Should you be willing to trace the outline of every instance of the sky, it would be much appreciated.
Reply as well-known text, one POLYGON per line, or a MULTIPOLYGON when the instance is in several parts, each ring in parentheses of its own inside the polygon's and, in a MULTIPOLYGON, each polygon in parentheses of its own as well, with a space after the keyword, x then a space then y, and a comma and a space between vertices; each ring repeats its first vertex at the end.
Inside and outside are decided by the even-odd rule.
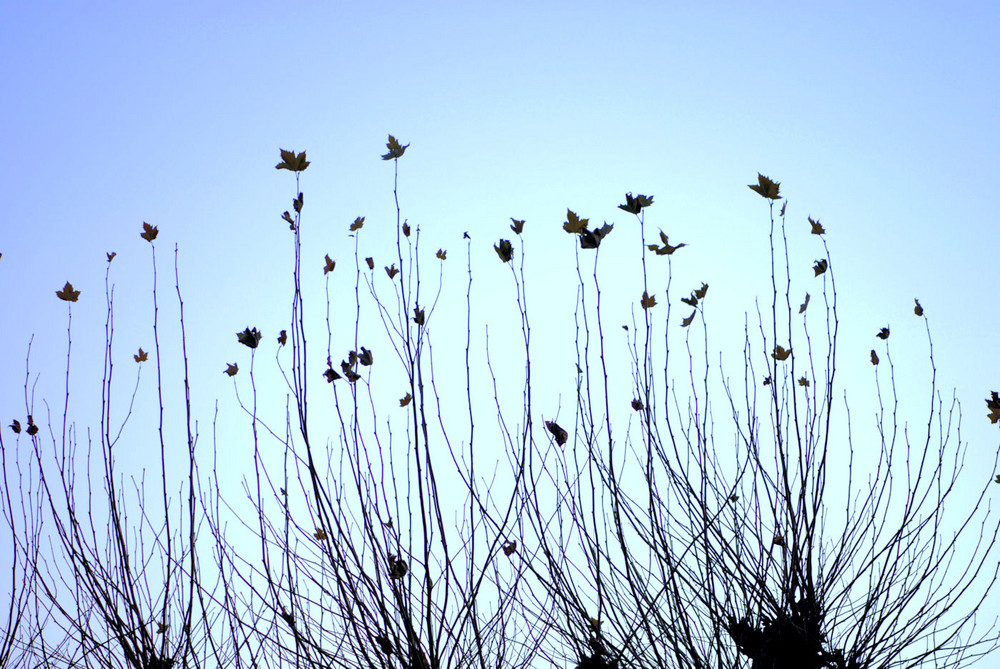
MULTIPOLYGON (((52 294, 68 280, 83 294, 73 309, 75 410, 83 424, 99 404, 106 254, 111 251, 121 368, 138 346, 150 350, 150 251, 138 235, 143 221, 159 227, 157 254, 162 324, 177 326, 172 254, 176 245, 198 419, 208 426, 216 404, 233 413, 232 382, 220 372, 243 355, 232 334, 250 324, 270 338, 288 322, 290 235, 279 217, 296 192, 292 175, 275 169, 279 149, 306 150, 304 264, 318 273, 328 253, 343 271, 354 263, 347 227, 357 216, 366 216, 361 258, 394 243, 393 165, 380 159, 388 133, 411 145, 399 163, 399 197, 404 217, 420 229, 425 250, 449 249, 444 300, 464 295, 464 232, 470 233, 473 262, 483 264, 480 320, 501 327, 511 303, 491 245, 510 233, 509 217, 527 220, 525 244, 532 247, 533 304, 549 306, 534 328, 540 348, 557 356, 559 330, 572 315, 573 292, 563 223, 566 210, 617 225, 601 261, 630 272, 634 247, 616 239, 637 224, 617 207, 627 191, 654 195, 646 226, 689 244, 688 264, 677 269, 680 285, 710 283, 720 327, 742 333, 744 315, 767 287, 767 205, 746 187, 761 172, 782 183, 791 225, 808 232, 807 215, 822 221, 837 271, 845 386, 872 384, 868 353, 878 327, 891 326, 896 359, 922 363, 916 372, 902 364, 896 380, 903 392, 926 381, 926 341, 912 304, 917 297, 930 317, 939 390, 961 399, 972 467, 991 466, 1000 436, 985 418, 984 397, 1000 387, 994 253, 999 246, 1000 64, 1000 7, 992 2, 769 3, 586 2, 426 3, 260 2, 83 3, 64 0, 0 4, 0 149, 7 158, 0 170, 0 408, 4 426, 22 413, 28 340, 37 394, 59 408, 66 356, 66 305, 52 294)), ((821 252, 802 234, 803 272, 821 252)), ((867 421, 873 412, 863 405, 852 407, 856 420, 867 421)))

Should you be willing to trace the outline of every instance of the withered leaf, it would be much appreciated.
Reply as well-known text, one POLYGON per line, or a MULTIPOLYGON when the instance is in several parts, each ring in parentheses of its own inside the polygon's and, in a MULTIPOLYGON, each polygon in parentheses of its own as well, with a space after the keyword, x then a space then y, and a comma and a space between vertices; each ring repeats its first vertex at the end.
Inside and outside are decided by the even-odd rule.
POLYGON ((915 304, 914 311, 915 315, 919 316, 923 316, 923 309, 918 300, 915 298, 914 300, 915 304))
POLYGON ((284 346, 287 342, 287 330, 281 330, 277 339, 279 345, 284 346))
POLYGON ((516 234, 520 235, 523 230, 525 220, 521 220, 515 219, 512 216, 511 219, 512 223, 510 227, 516 234))
POLYGON ((501 547, 504 553, 508 557, 515 553, 517 549, 517 542, 513 540, 509 540, 504 542, 501 547))
POLYGON ((329 255, 325 255, 324 275, 325 275, 335 270, 335 261, 331 259, 329 255))
POLYGON ((294 221, 288 211, 284 211, 282 215, 282 219, 289 223, 289 230, 295 231, 296 227, 294 221))
POLYGON ((143 222, 143 232, 139 234, 141 238, 151 243, 154 241, 158 234, 158 229, 156 226, 152 226, 145 222, 143 222))
POLYGON ((140 363, 148 360, 148 353, 146 352, 140 347, 138 350, 138 353, 133 356, 136 363, 140 363))
POLYGON ((374 269, 374 261, 372 257, 366 257, 365 261, 370 271, 374 269))
POLYGON ((341 378, 341 375, 337 372, 331 367, 329 367, 323 372, 324 377, 329 384, 336 380, 341 378))
POLYGON ((640 194, 634 197, 633 197, 632 193, 626 193, 626 200, 625 204, 618 205, 618 208, 630 213, 638 215, 642 208, 650 206, 653 201, 653 196, 647 196, 640 194))
POLYGON ((695 309, 687 318, 683 319, 681 323, 681 327, 686 327, 690 326, 694 319, 697 312, 695 309))
POLYGON ((256 349, 263 335, 255 328, 252 329, 248 327, 244 331, 236 333, 238 338, 238 342, 252 349, 256 349))
POLYGON ((776 345, 774 351, 771 355, 771 357, 778 361, 782 361, 787 360, 791 353, 791 349, 784 349, 781 345, 776 345))
POLYGON ((395 580, 401 579, 406 575, 408 568, 405 562, 400 559, 394 557, 390 562, 390 577, 395 580))
POLYGON ((108 252, 110 253, 106 253, 108 263, 110 263, 116 256, 116 252, 108 252))
POLYGON ((302 192, 299 192, 297 197, 293 201, 293 208, 296 213, 301 213, 304 203, 304 196, 302 192))
POLYGON ((404 407, 408 406, 412 399, 412 395, 408 392, 404 397, 399 400, 400 407, 404 407))
POLYGON ((163 635, 161 634, 165 634, 169 626, 167 623, 159 622, 157 624, 157 633, 163 635))
POLYGON ((784 537, 780 534, 775 534, 772 540, 772 545, 774 546, 785 547, 785 542, 784 537))
POLYGON ((306 160, 306 151, 297 154, 293 151, 280 149, 281 162, 276 165, 276 169, 284 169, 295 172, 299 172, 303 171, 309 166, 310 162, 306 160))
POLYGON ((402 224, 402 231, 405 237, 409 237, 411 233, 411 229, 407 221, 402 224))
POLYGON ((810 383, 809 379, 805 376, 802 376, 798 381, 798 385, 805 387, 810 387, 810 383))
POLYGON ((818 220, 814 220, 810 217, 808 217, 808 221, 811 226, 811 234, 820 235, 825 234, 825 230, 818 220))
POLYGON ((613 225, 605 223, 602 227, 594 230, 585 229, 580 235, 581 248, 587 249, 598 248, 601 242, 613 229, 613 225))
POLYGON ((381 635, 377 635, 374 639, 379 645, 381 652, 386 655, 390 656, 394 654, 394 648, 388 637, 381 635))
POLYGON ((872 364, 874 365, 878 365, 879 363, 879 359, 875 350, 873 348, 870 353, 870 359, 872 364))
POLYGON ((875 335, 879 338, 883 340, 887 340, 890 335, 890 331, 888 327, 885 327, 880 329, 880 331, 875 335))
POLYGON ((787 203, 787 199, 782 205, 779 215, 780 217, 784 217, 786 212, 787 203))
POLYGON ((988 409, 988 417, 993 424, 997 423, 1000 418, 1000 396, 997 391, 992 391, 990 396, 986 401, 988 409))
POLYGON ((373 363, 373 356, 371 351, 362 345, 360 354, 358 354, 357 358, 359 363, 363 366, 371 366, 373 363))
POLYGON ((318 541, 323 541, 327 539, 327 534, 323 528, 317 528, 313 535, 318 541))
POLYGON ((647 309, 651 308, 656 305, 655 295, 648 295, 646 291, 644 291, 640 303, 643 309, 647 309))
POLYGON ((800 305, 799 310, 800 315, 805 312, 809 303, 810 299, 810 295, 806 292, 804 302, 800 305))
POLYGON ((758 172, 758 184, 750 184, 748 187, 759 194, 763 197, 774 200, 780 198, 779 192, 780 188, 780 183, 772 180, 758 172))
POLYGON ((728 497, 729 501, 734 502, 738 501, 739 499, 739 495, 734 493, 728 497))
POLYGON ((498 245, 494 244, 494 249, 504 264, 511 261, 512 257, 513 249, 510 241, 505 239, 500 239, 498 245))
POLYGON ((425 314, 424 309, 418 307, 414 307, 414 323, 418 325, 424 325, 425 321, 425 314))
POLYGON ((28 426, 26 431, 29 436, 35 436, 39 431, 38 426, 34 423, 32 415, 28 415, 27 420, 28 426))
POLYGON ((644 409, 644 403, 639 399, 633 399, 631 403, 631 407, 636 411, 640 411, 644 409))
POLYGON ((695 298, 702 299, 706 298, 708 287, 709 287, 707 283, 702 283, 702 287, 694 291, 695 298))
POLYGON ((69 302, 77 302, 82 291, 74 290, 72 284, 67 281, 62 290, 56 291, 56 294, 59 299, 69 302))
POLYGON ((563 229, 567 232, 573 234, 582 234, 586 229, 590 219, 582 219, 578 217, 576 213, 568 209, 567 210, 567 221, 564 222, 563 229))
POLYGON ((814 276, 818 276, 826 272, 828 267, 828 261, 825 259, 816 260, 813 267, 814 271, 814 276))
POLYGON ((13 431, 14 433, 19 434, 21 431, 21 425, 19 421, 15 419, 14 419, 10 427, 13 431))
POLYGON ((394 263, 390 266, 385 267, 385 271, 390 279, 393 279, 396 274, 400 271, 396 268, 394 263))
POLYGON ((366 217, 357 217, 354 221, 350 226, 349 231, 353 232, 362 228, 366 217))
POLYGON ((227 367, 223 372, 231 377, 235 376, 238 372, 238 363, 227 363, 227 367))
POLYGON ((698 299, 692 291, 691 296, 686 298, 681 298, 681 301, 686 304, 693 307, 697 307, 698 299))
POLYGON ((994 482, 998 484, 1000 484, 1000 474, 996 474, 998 475, 995 475, 994 482))
POLYGON ((668 236, 661 231, 660 232, 660 238, 662 242, 662 246, 648 245, 648 248, 653 251, 658 255, 671 255, 678 249, 687 245, 686 242, 671 246, 669 243, 668 236))
POLYGON ((771 378, 769 375, 767 378, 766 376, 762 383, 762 386, 767 386, 771 385, 771 378))
POLYGON ((568 432, 553 421, 545 421, 545 425, 548 430, 553 436, 558 445, 564 445, 568 439, 568 432))
POLYGON ((435 254, 438 259, 442 260, 446 260, 446 250, 440 249, 435 254))
POLYGON ((402 156, 409 145, 401 145, 397 139, 390 134, 386 145, 388 152, 380 157, 384 160, 396 159, 402 156))

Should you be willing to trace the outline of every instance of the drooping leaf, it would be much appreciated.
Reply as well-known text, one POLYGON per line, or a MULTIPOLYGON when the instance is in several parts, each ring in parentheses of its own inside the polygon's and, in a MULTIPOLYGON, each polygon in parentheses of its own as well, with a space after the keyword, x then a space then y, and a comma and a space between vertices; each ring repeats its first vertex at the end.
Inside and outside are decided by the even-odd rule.
POLYGON ((782 205, 779 215, 780 217, 784 217, 786 212, 787 202, 787 200, 785 200, 782 205))
POLYGON ((295 172, 299 172, 303 171, 309 166, 310 162, 306 160, 306 151, 297 154, 293 151, 280 149, 281 161, 276 165, 276 169, 284 169, 295 172))
POLYGON ((814 220, 810 217, 808 217, 808 221, 811 226, 811 234, 820 235, 825 234, 825 230, 818 220, 814 220))
POLYGON ((317 528, 313 535, 317 540, 321 541, 325 541, 327 538, 327 534, 323 528, 317 528))
POLYGON ((287 341, 287 334, 286 330, 281 330, 279 335, 277 339, 279 345, 284 346, 287 341))
POLYGON ((504 263, 510 262, 512 258, 513 249, 510 241, 505 239, 500 239, 498 245, 494 245, 494 249, 500 258, 504 263))
POLYGON ((148 353, 146 352, 140 347, 138 350, 138 353, 133 356, 136 363, 144 362, 148 360, 148 353))
POLYGON ((409 145, 401 145, 397 139, 390 134, 386 145, 388 152, 380 157, 384 160, 389 160, 396 159, 402 156, 409 145))
POLYGON ((370 271, 374 269, 374 261, 372 257, 366 257, 365 261, 370 271))
POLYGON ((352 232, 356 231, 362 228, 366 217, 356 217, 356 218, 349 228, 349 231, 352 232))
POLYGON ((238 372, 238 363, 227 363, 227 367, 223 372, 231 377, 235 376, 238 372))
POLYGON ((110 253, 106 253, 107 257, 107 262, 110 263, 116 256, 116 252, 108 252, 110 253))
POLYGON ((567 210, 567 221, 564 222, 563 229, 567 232, 573 234, 582 234, 586 229, 590 219, 582 219, 578 217, 576 213, 568 209, 567 210))
POLYGON ((568 439, 568 432, 553 421, 545 421, 545 425, 548 430, 553 436, 558 446, 559 445, 564 445, 568 439))
POLYGON ((870 353, 870 358, 872 365, 878 365, 879 363, 879 359, 875 350, 873 348, 870 353))
POLYGON ((779 192, 780 188, 780 183, 772 180, 758 172, 758 184, 750 184, 748 187, 759 194, 763 197, 774 200, 780 198, 779 192))
POLYGON ((889 327, 885 327, 880 329, 880 331, 875 335, 879 338, 883 340, 887 340, 890 336, 890 332, 889 327))
POLYGON ((263 335, 255 328, 247 327, 244 331, 236 333, 238 338, 238 342, 252 349, 256 349, 263 335))
POLYGON ((328 383, 332 383, 336 380, 341 378, 341 375, 337 372, 331 367, 328 367, 324 372, 324 377, 328 383))
POLYGON ((410 403, 412 399, 412 395, 408 392, 404 397, 399 400, 400 407, 406 407, 410 403))
POLYGON ((282 219, 286 221, 289 225, 289 230, 295 231, 296 229, 295 223, 288 211, 284 211, 282 215, 282 219))
POLYGON ((302 192, 299 192, 297 197, 293 199, 293 208, 296 213, 301 213, 304 203, 304 196, 302 192))
POLYGON ((331 259, 329 255, 325 255, 324 274, 325 275, 335 270, 335 261, 331 259))
POLYGON ((407 221, 402 224, 402 230, 403 234, 405 237, 409 237, 411 233, 411 229, 407 221))
POLYGON ((914 300, 915 304, 914 311, 915 315, 919 316, 923 316, 923 309, 918 300, 915 298, 914 300))
POLYGON ((515 219, 512 216, 511 219, 512 223, 510 227, 516 234, 520 235, 523 230, 525 220, 521 220, 515 219))
POLYGON ((139 234, 141 238, 151 243, 154 241, 158 234, 158 228, 147 223, 143 221, 143 232, 139 234))
POLYGON ((818 276, 826 272, 828 267, 828 261, 825 259, 816 260, 813 267, 814 271, 814 276, 818 276))
POLYGON ((21 425, 18 420, 14 419, 10 427, 15 434, 19 434, 21 431, 21 425))
POLYGON ((594 249, 598 248, 601 242, 612 230, 613 226, 605 222, 602 227, 594 230, 585 229, 580 235, 581 248, 586 249, 594 249))
POLYGON ((414 316, 413 320, 415 324, 422 326, 425 322, 425 313, 424 309, 418 307, 414 307, 414 316))
POLYGON ((709 288, 708 284, 703 282, 701 288, 694 291, 694 296, 700 300, 706 298, 708 288, 709 288))
POLYGON ((373 356, 371 351, 362 345, 360 354, 358 354, 357 358, 359 363, 363 366, 371 366, 373 363, 373 356))
POLYGON ((988 411, 988 417, 993 424, 997 423, 1000 419, 1000 396, 997 391, 992 391, 990 397, 986 400, 988 411))
POLYGON ((640 303, 643 309, 649 309, 656 305, 655 295, 648 295, 646 291, 644 291, 640 303))
POLYGON ((446 260, 446 255, 447 251, 443 249, 439 249, 435 254, 438 259, 442 260, 446 260))
POLYGON ((776 345, 774 351, 771 355, 771 357, 778 361, 782 361, 787 360, 791 353, 791 349, 784 349, 781 345, 776 345))
POLYGON ((618 205, 618 208, 630 213, 637 215, 639 214, 642 208, 650 206, 653 201, 653 196, 647 196, 640 194, 634 197, 633 197, 632 193, 626 193, 626 200, 625 204, 618 205))
POLYGON ((810 299, 810 295, 806 292, 804 302, 800 305, 799 310, 800 315, 805 312, 809 303, 810 299))
POLYGON ((390 267, 385 267, 385 271, 390 279, 393 279, 399 271, 395 266, 394 262, 390 267))
POLYGON ((395 580, 401 579, 406 575, 408 568, 405 562, 393 556, 390 562, 390 577, 395 580))
POLYGON ((72 284, 67 281, 62 290, 56 291, 56 294, 59 299, 69 302, 77 302, 82 291, 74 290, 72 284))
POLYGON ((690 326, 694 319, 697 312, 698 311, 694 310, 689 317, 683 319, 681 323, 681 327, 686 327, 690 326))

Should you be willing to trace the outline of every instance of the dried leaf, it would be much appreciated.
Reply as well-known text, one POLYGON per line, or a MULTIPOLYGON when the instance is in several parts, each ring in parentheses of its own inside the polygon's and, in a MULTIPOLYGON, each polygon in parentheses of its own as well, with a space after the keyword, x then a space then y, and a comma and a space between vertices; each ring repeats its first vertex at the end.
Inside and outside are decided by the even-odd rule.
POLYGON ((317 540, 321 541, 325 541, 327 538, 327 534, 323 528, 317 528, 313 535, 317 540))
POLYGON ((639 399, 633 399, 631 403, 631 407, 636 411, 640 411, 644 409, 644 403, 639 399))
POLYGON ((252 349, 256 349, 261 340, 262 334, 255 328, 252 329, 248 327, 243 331, 236 333, 238 338, 238 342, 252 349))
POLYGON ((372 352, 368 349, 362 346, 361 349, 361 353, 357 357, 359 363, 363 366, 371 366, 373 363, 373 359, 372 352))
POLYGON ((374 261, 372 257, 366 257, 365 261, 370 271, 374 269, 374 261))
POLYGON ((728 497, 729 501, 734 502, 738 501, 739 497, 739 495, 734 493, 728 497))
POLYGON ((515 219, 511 217, 512 224, 510 227, 516 234, 520 235, 523 230, 525 220, 521 220, 515 219))
POLYGON ((509 557, 516 552, 517 548, 517 542, 513 540, 508 540, 502 544, 502 549, 505 555, 509 557))
POLYGON ((404 397, 399 400, 400 407, 404 407, 408 406, 412 399, 412 395, 408 392, 404 397))
POLYGON ((782 361, 787 360, 791 353, 791 349, 784 349, 781 345, 776 345, 771 357, 778 361, 782 361))
POLYGON ((415 306, 414 311, 414 323, 421 326, 425 324, 425 314, 424 309, 415 306))
POLYGON ((148 353, 146 352, 140 347, 138 350, 138 353, 133 356, 136 363, 140 363, 148 360, 148 353))
POLYGON ((772 540, 772 545, 774 546, 785 547, 785 542, 784 537, 780 534, 775 534, 772 540))
POLYGON ((27 420, 28 426, 26 431, 29 436, 35 436, 39 431, 38 426, 34 423, 32 415, 28 415, 27 420))
POLYGON ((695 309, 690 316, 682 320, 681 327, 686 327, 690 326, 694 319, 697 312, 695 309))
POLYGON ((767 386, 771 385, 771 378, 769 375, 767 378, 766 376, 762 383, 762 386, 767 386))
POLYGON ((814 271, 814 276, 818 276, 826 272, 828 267, 828 261, 825 259, 816 260, 813 267, 814 271))
POLYGON ((381 156, 383 160, 397 159, 402 156, 409 145, 401 145, 395 137, 390 134, 386 146, 389 151, 381 156))
POLYGON ((223 372, 231 377, 235 376, 238 372, 238 363, 227 363, 227 367, 223 372))
POLYGON ((708 288, 709 287, 707 283, 703 283, 701 287, 694 292, 695 297, 699 299, 703 299, 706 297, 708 288))
POLYGON ((810 299, 810 295, 806 292, 804 302, 800 305, 799 310, 800 315, 805 312, 809 303, 810 299))
POLYGON ((336 380, 341 378, 341 375, 337 372, 331 367, 327 367, 329 368, 323 372, 324 377, 328 383, 332 383, 336 380))
POLYGON ((438 259, 442 260, 446 260, 446 250, 440 249, 439 249, 436 254, 435 254, 438 259))
POLYGON ((402 224, 402 230, 403 234, 405 237, 409 237, 411 233, 411 229, 407 221, 402 224))
POLYGON ((915 298, 914 300, 915 304, 914 311, 915 315, 919 316, 923 316, 923 309, 918 300, 915 298))
POLYGON ((165 634, 169 626, 167 623, 158 622, 157 625, 157 633, 163 635, 161 634, 165 634))
POLYGON ((325 275, 335 270, 335 261, 331 259, 329 255, 325 255, 324 275, 325 275))
POLYGON ((878 365, 879 363, 879 359, 875 350, 873 348, 870 352, 870 359, 872 364, 874 365, 878 365))
POLYGON ((500 239, 498 245, 494 245, 494 249, 504 264, 511 261, 513 252, 511 242, 505 239, 500 239))
POLYGON ((988 413, 988 417, 993 424, 997 423, 1000 418, 1000 396, 997 391, 993 391, 990 396, 986 401, 989 412, 988 413))
POLYGON ((644 291, 640 303, 643 309, 647 309, 651 308, 656 305, 655 295, 648 295, 646 291, 644 291))
POLYGON ((309 166, 310 162, 306 160, 306 151, 297 154, 293 151, 288 151, 280 148, 281 162, 276 165, 276 169, 284 169, 295 172, 299 172, 303 171, 309 166))
POLYGON ((390 267, 385 267, 385 271, 390 279, 393 279, 399 271, 395 266, 394 262, 390 267))
POLYGON ((106 253, 107 257, 107 262, 110 263, 116 256, 116 252, 108 252, 110 253, 106 253))
POLYGON ((390 562, 390 577, 395 580, 401 579, 406 575, 408 568, 405 562, 400 559, 398 559, 393 556, 390 562))
POLYGON ((762 174, 758 173, 758 184, 752 184, 747 187, 764 197, 773 200, 780 199, 779 191, 781 183, 773 181, 762 174))
POLYGON ((573 234, 582 234, 586 229, 590 219, 582 219, 578 217, 576 213, 568 209, 567 210, 567 221, 564 222, 563 229, 567 232, 573 234))
POLYGON ((141 238, 151 243, 154 241, 158 234, 158 229, 156 226, 152 226, 145 222, 143 222, 143 232, 139 234, 141 238))
POLYGON ((559 445, 564 445, 568 439, 568 432, 553 421, 545 421, 545 426, 553 436, 558 446, 559 445))
POLYGON ((293 208, 296 213, 301 213, 304 203, 304 196, 302 192, 299 192, 297 197, 293 201, 293 208))
POLYGON ((885 327, 880 329, 880 331, 875 335, 879 338, 883 340, 887 340, 890 335, 890 331, 888 327, 885 327))
POLYGON ((56 292, 57 297, 63 301, 72 302, 77 302, 82 291, 74 290, 72 284, 67 281, 62 290, 56 292))
POLYGON ((811 226, 811 234, 820 235, 825 234, 825 230, 818 220, 814 220, 810 217, 808 217, 808 221, 811 226))
POLYGON ((650 206, 653 201, 653 196, 647 196, 640 194, 634 197, 633 197, 632 193, 626 193, 626 200, 625 204, 618 205, 618 208, 630 213, 637 215, 639 214, 642 208, 650 206))
POLYGON ((279 335, 277 339, 279 345, 284 346, 287 342, 287 334, 286 330, 281 330, 279 335))
POLYGON ((786 199, 784 203, 783 201, 782 207, 779 213, 779 217, 784 217, 786 212, 787 203, 786 199))
POLYGON ((14 433, 19 434, 21 431, 21 425, 19 421, 15 419, 14 419, 10 427, 13 431, 14 433))
POLYGON ((654 244, 648 246, 649 250, 654 251, 658 255, 671 255, 678 249, 687 245, 686 242, 671 246, 669 243, 667 235, 660 231, 660 238, 662 242, 662 246, 658 246, 654 244))
POLYGON ((581 248, 586 249, 594 249, 598 248, 601 242, 613 229, 613 225, 605 223, 602 227, 594 230, 589 230, 585 229, 580 235, 581 248))
POLYGON ((810 387, 810 383, 809 379, 805 376, 802 376, 798 381, 798 385, 805 387, 810 387))
POLYGON ((356 231, 362 228, 366 217, 356 217, 356 218, 349 228, 349 231, 352 232, 356 231))

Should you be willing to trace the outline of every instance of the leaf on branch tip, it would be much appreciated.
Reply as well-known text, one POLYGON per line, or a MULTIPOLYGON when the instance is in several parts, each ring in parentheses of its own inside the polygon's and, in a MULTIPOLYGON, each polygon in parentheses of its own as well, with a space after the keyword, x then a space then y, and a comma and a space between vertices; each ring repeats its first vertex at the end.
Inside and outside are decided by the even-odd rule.
POLYGON ((739 495, 734 493, 728 497, 729 501, 734 502, 738 501, 739 497, 739 495))
POLYGON ((446 255, 447 251, 442 249, 440 249, 436 252, 435 256, 439 259, 442 260, 446 260, 446 255))
POLYGON ((361 346, 361 353, 357 357, 359 363, 363 366, 371 366, 373 363, 373 356, 371 351, 365 347, 361 346))
POLYGON ((167 623, 158 622, 157 625, 157 633, 163 635, 161 634, 165 634, 169 626, 167 623))
POLYGON ((389 268, 389 266, 385 267, 385 271, 390 279, 393 279, 399 271, 395 266, 394 262, 389 268))
POLYGON ((613 225, 605 223, 602 227, 594 230, 585 229, 580 235, 581 248, 586 249, 594 249, 598 248, 601 242, 613 229, 613 225))
POLYGON ((553 436, 558 446, 564 445, 568 439, 568 432, 553 421, 545 421, 545 426, 553 436))
POLYGON ((879 338, 883 340, 887 340, 890 335, 890 331, 888 327, 885 327, 880 329, 880 331, 875 335, 879 338))
POLYGON ((357 217, 354 221, 350 226, 349 231, 353 232, 362 228, 366 217, 357 217))
POLYGON ((223 372, 231 377, 234 377, 238 372, 238 363, 227 363, 227 367, 223 372))
POLYGON ((798 385, 805 387, 810 387, 810 383, 809 379, 805 376, 802 376, 798 381, 798 385))
POLYGON ((37 434, 39 430, 38 426, 34 423, 32 415, 28 415, 27 420, 28 426, 26 431, 28 435, 33 436, 37 434))
POLYGON ((647 196, 640 194, 634 197, 633 197, 632 193, 626 193, 626 200, 625 204, 618 205, 618 208, 630 213, 637 215, 639 214, 642 208, 650 206, 653 201, 653 196, 647 196))
POLYGON ((151 243, 154 241, 158 234, 158 228, 147 223, 143 221, 143 232, 139 234, 141 238, 151 243))
POLYGON ((404 397, 399 400, 400 407, 404 407, 408 406, 412 399, 412 395, 408 392, 404 397))
POLYGON ((327 539, 327 534, 323 528, 317 528, 313 535, 318 541, 323 541, 327 539))
POLYGON ((654 251, 658 255, 671 255, 678 249, 687 245, 686 243, 682 243, 672 246, 669 243, 667 235, 662 232, 662 229, 659 234, 662 242, 662 246, 657 246, 654 244, 648 246, 649 250, 654 251))
POLYGON ((293 199, 293 208, 296 213, 301 213, 304 203, 304 196, 302 192, 299 192, 297 197, 293 199))
POLYGON ((341 375, 337 372, 331 367, 329 367, 323 373, 324 377, 328 383, 332 383, 336 380, 341 378, 341 375))
POLYGON ((282 215, 282 219, 289 223, 289 229, 295 232, 296 228, 294 221, 288 211, 284 211, 282 215))
POLYGON ((655 295, 649 295, 645 290, 641 298, 640 303, 643 309, 649 309, 656 305, 655 295))
POLYGON ((567 208, 567 221, 564 222, 563 229, 567 232, 573 234, 581 234, 586 230, 589 219, 580 219, 577 214, 567 208))
POLYGON ((306 152, 304 151, 297 154, 293 151, 280 149, 281 162, 276 165, 276 169, 284 169, 295 172, 299 172, 303 171, 309 166, 310 162, 306 160, 306 152))
POLYGON ((110 263, 116 256, 116 252, 108 252, 110 253, 106 253, 108 263, 110 263))
POLYGON ((810 295, 806 292, 804 302, 800 305, 799 310, 800 315, 805 312, 809 303, 810 299, 810 295))
POLYGON ((682 302, 692 307, 697 307, 698 302, 698 298, 692 292, 691 296, 687 298, 681 298, 682 302))
POLYGON ((694 319, 697 312, 695 309, 690 316, 682 320, 681 327, 686 327, 690 326, 694 319))
POLYGON ((914 300, 915 304, 914 311, 915 315, 919 316, 923 316, 923 309, 918 300, 915 298, 914 300))
POLYGON ((425 322, 425 313, 424 309, 418 307, 414 307, 414 316, 413 320, 415 324, 422 326, 425 322))
POLYGON ((825 234, 825 230, 818 220, 814 220, 810 217, 808 217, 808 221, 811 226, 811 234, 820 235, 825 234))
POLYGON ((779 192, 780 188, 780 183, 774 181, 758 172, 758 184, 750 184, 748 187, 759 194, 763 197, 774 200, 780 198, 779 192))
POLYGON ((769 375, 767 378, 766 376, 762 383, 762 386, 767 386, 771 385, 771 378, 769 375))
POLYGON ((325 275, 335 270, 335 261, 331 259, 329 255, 325 255, 324 275, 325 275))
POLYGON ((784 217, 786 212, 787 202, 787 200, 785 200, 782 205, 782 207, 779 213, 779 217, 784 217))
POLYGON ((784 349, 781 345, 776 345, 771 357, 778 361, 782 361, 787 360, 791 353, 791 349, 784 349))
POLYGON ((279 335, 277 339, 279 345, 284 346, 287 342, 287 330, 281 330, 279 335))
POLYGON ((238 342, 252 349, 256 349, 261 340, 262 334, 255 328, 247 327, 244 331, 236 333, 238 338, 238 342))
POLYGON ((780 534, 775 534, 772 540, 772 546, 785 547, 785 542, 784 537, 780 534))
POLYGON ((633 399, 631 402, 631 407, 636 411, 640 411, 644 409, 644 403, 639 399, 633 399))
POLYGON ((505 239, 500 239, 498 245, 494 244, 494 248, 500 259, 505 263, 509 262, 512 258, 513 250, 511 242, 505 239))
POLYGON ((828 267, 828 261, 825 259, 816 260, 813 267, 814 271, 814 276, 818 276, 826 272, 828 267))
POLYGON ((411 232, 411 229, 407 221, 402 224, 402 230, 403 234, 405 237, 409 237, 411 232))
POLYGON ((389 160, 396 159, 402 156, 405 151, 409 146, 409 144, 405 145, 401 145, 397 139, 390 134, 386 145, 388 152, 380 157, 384 160, 389 160))
POLYGON ((374 261, 372 257, 366 257, 365 261, 370 271, 374 269, 374 261))
POLYGON ((63 301, 72 302, 77 302, 82 291, 74 290, 72 284, 67 281, 62 290, 56 292, 57 297, 63 301))
POLYGON ((993 424, 997 423, 1000 418, 1000 396, 997 391, 992 391, 990 397, 986 401, 989 412, 988 413, 988 417, 993 424))
POLYGON ((18 420, 14 419, 11 425, 9 426, 15 434, 19 434, 21 431, 21 425, 18 420))
POLYGON ((513 540, 507 540, 502 545, 502 549, 505 555, 509 557, 516 552, 517 548, 517 542, 513 540))
POLYGON ((700 300, 706 298, 708 288, 708 284, 703 282, 701 288, 694 291, 694 296, 700 300))
POLYGON ((870 358, 872 365, 876 365, 876 367, 879 363, 879 359, 875 350, 873 348, 870 353, 870 358))
POLYGON ((521 220, 515 219, 512 216, 511 219, 512 223, 510 227, 516 234, 520 235, 523 230, 525 220, 521 220))
POLYGON ((133 356, 136 363, 140 363, 148 360, 148 353, 146 352, 140 347, 138 350, 138 353, 133 356))
POLYGON ((395 580, 401 579, 406 575, 408 568, 405 562, 393 556, 390 560, 390 577, 395 580))

